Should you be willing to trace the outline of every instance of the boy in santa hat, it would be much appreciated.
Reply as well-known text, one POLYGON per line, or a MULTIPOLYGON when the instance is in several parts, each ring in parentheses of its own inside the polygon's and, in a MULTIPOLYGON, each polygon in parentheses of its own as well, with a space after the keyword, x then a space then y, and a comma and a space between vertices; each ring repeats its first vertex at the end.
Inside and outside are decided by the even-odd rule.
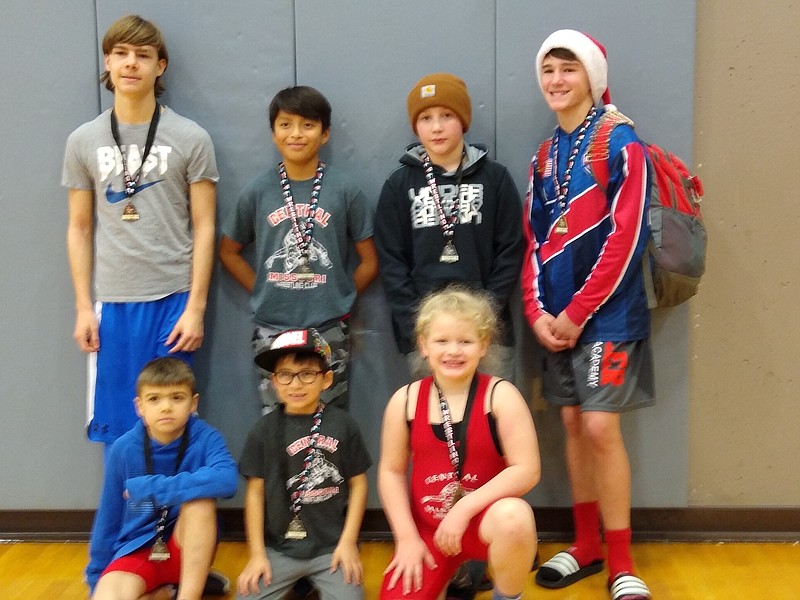
POLYGON ((587 35, 573 30, 557 30, 545 40, 536 57, 538 80, 546 101, 559 122, 551 138, 546 140, 532 159, 524 227, 529 245, 523 270, 523 296, 526 317, 545 353, 543 369, 543 396, 559 407, 566 434, 566 457, 572 492, 575 542, 542 565, 535 578, 540 587, 561 588, 603 570, 607 558, 611 600, 643 600, 652 597, 645 583, 636 575, 630 549, 631 473, 620 425, 620 414, 654 404, 654 382, 650 335, 650 317, 643 281, 642 257, 648 241, 649 176, 644 147, 629 124, 618 125, 611 132, 606 160, 611 174, 605 189, 597 183, 587 165, 587 151, 602 116, 613 111, 607 84, 608 67, 604 47, 587 35))

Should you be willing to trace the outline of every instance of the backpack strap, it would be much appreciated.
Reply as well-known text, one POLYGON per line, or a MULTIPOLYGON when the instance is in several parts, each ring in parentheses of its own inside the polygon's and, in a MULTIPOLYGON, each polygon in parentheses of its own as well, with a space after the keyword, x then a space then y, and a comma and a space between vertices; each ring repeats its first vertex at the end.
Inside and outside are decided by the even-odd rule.
POLYGON ((648 308, 652 310, 658 306, 658 301, 655 290, 655 286, 653 274, 653 269, 651 263, 651 251, 650 244, 653 242, 649 240, 642 257, 643 284, 648 308))
POLYGON ((633 121, 619 111, 613 110, 604 113, 600 118, 590 137, 586 155, 586 160, 593 177, 605 194, 610 179, 609 156, 610 137, 616 126, 624 124, 634 127, 633 121))
MULTIPOLYGON (((616 110, 604 112, 591 135, 587 149, 586 158, 587 164, 593 177, 603 192, 607 191, 610 178, 610 153, 609 149, 611 134, 616 126, 624 124, 634 127, 634 122, 622 113, 616 110)), ((643 277, 643 282, 648 308, 652 309, 657 306, 657 300, 651 262, 651 255, 650 242, 648 242, 641 261, 643 277)))

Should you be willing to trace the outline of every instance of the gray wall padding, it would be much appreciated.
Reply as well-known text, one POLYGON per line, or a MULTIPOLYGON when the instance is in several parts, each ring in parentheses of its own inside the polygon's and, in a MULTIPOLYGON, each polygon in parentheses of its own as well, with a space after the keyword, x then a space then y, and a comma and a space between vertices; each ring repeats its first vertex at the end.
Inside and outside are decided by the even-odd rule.
MULTIPOLYGON (((523 194, 530 155, 555 123, 538 90, 533 63, 538 44, 555 28, 572 27, 590 32, 607 46, 610 59, 610 86, 616 104, 639 124, 639 133, 690 159, 693 105, 695 4, 692 0, 664 3, 598 3, 455 0, 437 2, 244 0, 225 4, 203 0, 158 1, 66 0, 45 12, 22 0, 9 1, 0 27, 4 46, 2 105, 4 117, 0 193, 3 209, 3 333, 0 348, 0 409, 3 415, 0 509, 82 509, 95 507, 102 474, 102 447, 84 441, 85 361, 72 342, 73 298, 64 246, 67 192, 59 186, 64 141, 71 130, 111 104, 112 96, 95 83, 100 62, 98 38, 115 18, 134 10, 163 29, 171 52, 164 102, 206 128, 214 140, 222 179, 218 187, 220 219, 234 206, 240 189, 258 172, 277 163, 265 112, 270 99, 279 89, 296 83, 317 86, 334 105, 332 136, 322 155, 357 177, 368 197, 376 202, 380 186, 413 136, 406 115, 406 92, 420 76, 437 71, 452 71, 467 80, 473 104, 473 122, 467 140, 489 144, 495 157, 508 166, 523 194)), ((685 307, 653 315, 659 405, 624 418, 634 474, 633 503, 637 506, 685 506, 687 499, 687 311, 685 307)), ((251 327, 246 295, 217 265, 207 314, 207 339, 195 362, 201 387, 201 415, 223 431, 235 456, 239 454, 249 427, 260 415, 249 343, 251 327)), ((395 349, 382 288, 376 283, 358 303, 353 316, 354 353, 351 406, 377 463, 381 416, 387 397, 406 380, 405 365, 395 349)), ((519 385, 534 407, 543 458, 543 481, 529 497, 538 506, 564 506, 570 504, 558 414, 533 397, 538 350, 520 321, 519 385)), ((370 507, 379 508, 372 468, 370 507)), ((241 506, 241 494, 227 505, 241 506)))

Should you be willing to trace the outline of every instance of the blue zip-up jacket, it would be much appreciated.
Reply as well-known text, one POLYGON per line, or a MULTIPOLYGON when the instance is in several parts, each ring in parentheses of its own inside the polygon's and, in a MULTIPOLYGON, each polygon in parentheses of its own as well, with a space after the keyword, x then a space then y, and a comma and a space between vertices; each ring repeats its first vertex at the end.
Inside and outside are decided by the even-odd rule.
POLYGON ((180 444, 180 438, 167 445, 162 445, 151 439, 153 474, 148 476, 145 462, 144 447, 145 429, 141 421, 114 443, 108 455, 103 487, 91 534, 90 545, 90 560, 85 572, 87 581, 92 593, 102 572, 112 561, 153 543, 155 539, 156 511, 162 506, 169 506, 168 530, 171 534, 182 504, 194 500, 206 498, 230 498, 236 493, 238 482, 237 467, 220 432, 195 415, 188 422, 189 439, 185 455, 176 474, 175 465, 180 444))

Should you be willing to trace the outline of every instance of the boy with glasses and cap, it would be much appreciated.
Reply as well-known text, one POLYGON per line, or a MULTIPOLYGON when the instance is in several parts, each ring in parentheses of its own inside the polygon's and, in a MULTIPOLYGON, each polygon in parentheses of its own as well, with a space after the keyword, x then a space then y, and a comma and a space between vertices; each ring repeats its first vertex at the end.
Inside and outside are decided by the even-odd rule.
POLYGON ((239 465, 240 473, 248 479, 245 500, 246 535, 250 558, 237 581, 239 597, 269 600, 282 598, 302 578, 307 578, 325 599, 363 600, 363 574, 357 542, 367 500, 367 470, 372 463, 357 425, 347 411, 321 401, 322 392, 332 385, 331 349, 315 328, 284 331, 276 336, 269 347, 258 353, 255 360, 258 366, 269 371, 279 403, 276 409, 263 416, 249 433, 239 465))

